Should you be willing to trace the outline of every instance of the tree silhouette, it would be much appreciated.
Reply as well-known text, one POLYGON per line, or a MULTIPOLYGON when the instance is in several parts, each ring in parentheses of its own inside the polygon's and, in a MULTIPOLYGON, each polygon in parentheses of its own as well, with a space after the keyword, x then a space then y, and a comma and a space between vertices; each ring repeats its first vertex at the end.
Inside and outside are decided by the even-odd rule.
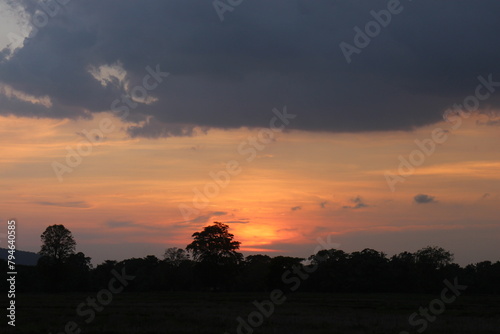
POLYGON ((63 226, 65 225, 53 225, 46 228, 46 230, 42 233, 41 237, 42 243, 41 250, 39 253, 40 255, 50 257, 58 262, 62 262, 75 252, 76 243, 70 231, 63 226))
POLYGON ((77 252, 79 253, 69 255, 64 264, 63 268, 65 287, 67 290, 76 291, 83 291, 88 289, 90 284, 90 273, 92 269, 91 258, 86 256, 81 252, 77 252))
POLYGON ((425 265, 430 267, 434 269, 440 269, 452 263, 453 259, 453 254, 440 247, 434 246, 428 246, 424 248, 419 250, 415 254, 417 264, 425 265))
POLYGON ((349 257, 349 265, 347 274, 349 278, 348 281, 348 285, 357 287, 360 291, 365 292, 371 291, 374 292, 384 292, 389 282, 388 279, 388 267, 389 261, 387 258, 385 253, 367 248, 361 251, 351 253, 349 257))
POLYGON ((241 269, 241 273, 238 280, 240 285, 240 289, 248 291, 267 291, 269 286, 268 278, 270 273, 270 267, 272 258, 267 255, 258 254, 256 255, 250 255, 246 257, 241 269))
MULTIPOLYGON (((304 263, 302 258, 284 256, 250 255, 240 262, 236 247, 240 245, 228 231, 227 225, 216 223, 195 234, 195 240, 189 249, 205 245, 197 249, 197 261, 183 258, 187 251, 176 248, 167 248, 165 260, 161 261, 153 254, 142 258, 131 258, 118 262, 109 260, 93 268, 88 257, 81 253, 71 254, 60 261, 56 260, 55 252, 48 252, 39 259, 36 267, 18 265, 19 277, 19 292, 41 292, 96 291, 109 288, 109 282, 126 269, 127 275, 133 275, 135 279, 126 286, 128 291, 190 291, 211 290, 268 292, 277 289, 287 292, 299 288, 304 292, 373 293, 429 293, 436 294, 443 290, 443 281, 457 278, 461 285, 467 285, 467 293, 488 294, 500 294, 500 262, 483 261, 463 268, 452 262, 452 253, 439 247, 427 247, 415 252, 403 252, 388 258, 384 253, 371 249, 347 253, 339 249, 321 250, 309 257, 309 261, 304 263), (233 246, 216 251, 210 247, 233 246)), ((0 269, 7 271, 7 261, 0 259, 0 269)), ((0 289, 8 289, 6 281, 0 281, 0 289)), ((55 228, 49 227, 48 232, 55 228)))
POLYGON ((404 251, 391 257, 390 263, 391 281, 391 285, 394 291, 403 292, 408 292, 410 287, 412 287, 410 290, 417 291, 417 287, 419 286, 419 275, 417 271, 416 260, 416 254, 406 251, 404 251))
POLYGON ((349 269, 348 260, 349 262, 349 254, 337 249, 331 249, 327 250, 326 249, 318 251, 316 254, 310 256, 308 259, 310 262, 312 267, 317 266, 317 269, 312 277, 305 284, 309 284, 309 288, 314 291, 327 291, 332 292, 345 291, 347 283, 346 281, 347 273, 349 269))
POLYGON ((221 264, 228 263, 238 263, 243 259, 243 255, 237 251, 240 245, 239 241, 233 241, 234 235, 228 232, 229 226, 219 222, 214 222, 213 225, 205 227, 203 231, 199 232, 195 232, 192 236, 195 240, 185 248, 192 253, 195 260, 197 261, 221 264))
POLYGON ((199 279, 201 285, 212 290, 229 289, 234 283, 235 276, 243 259, 243 255, 237 251, 241 242, 234 241, 234 235, 228 232, 229 226, 219 222, 213 222, 215 224, 205 227, 203 231, 194 233, 192 236, 195 240, 185 248, 192 253, 194 260, 198 262, 195 269, 196 275, 199 279))
POLYGON ((189 254, 183 249, 181 249, 176 247, 166 248, 164 255, 164 261, 176 267, 177 267, 184 261, 190 260, 189 259, 189 254))
MULTIPOLYGON (((83 253, 75 254, 76 243, 70 231, 62 225, 53 225, 47 227, 41 236, 42 244, 39 254, 42 256, 38 259, 37 268, 41 276, 42 285, 53 291, 72 290, 75 286, 75 276, 85 276, 76 268, 83 267, 87 262, 83 253)), ((84 281, 79 284, 79 289, 84 289, 84 281)))

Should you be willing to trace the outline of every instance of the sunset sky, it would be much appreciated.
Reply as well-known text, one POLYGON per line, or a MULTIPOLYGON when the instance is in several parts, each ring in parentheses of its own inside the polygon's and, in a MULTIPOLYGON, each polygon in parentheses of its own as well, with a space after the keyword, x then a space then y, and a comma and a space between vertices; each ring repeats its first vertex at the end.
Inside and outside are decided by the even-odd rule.
POLYGON ((307 257, 313 253, 319 238, 330 236, 346 252, 372 248, 392 254, 437 245, 453 252, 458 264, 500 260, 500 57, 498 41, 500 3, 496 1, 415 2, 401 1, 396 10, 385 1, 281 1, 247 0, 225 12, 209 1, 145 1, 117 0, 61 1, 46 8, 36 1, 19 1, 14 5, 0 1, 0 220, 18 219, 18 249, 39 252, 41 234, 48 225, 63 224, 74 234, 78 248, 97 264, 105 260, 155 255, 161 257, 166 247, 184 247, 192 240, 190 235, 216 220, 229 224, 245 255, 259 253, 307 257), (392 16, 361 48, 355 35, 383 14, 392 16), (358 50, 347 57, 341 43, 345 42, 358 50))

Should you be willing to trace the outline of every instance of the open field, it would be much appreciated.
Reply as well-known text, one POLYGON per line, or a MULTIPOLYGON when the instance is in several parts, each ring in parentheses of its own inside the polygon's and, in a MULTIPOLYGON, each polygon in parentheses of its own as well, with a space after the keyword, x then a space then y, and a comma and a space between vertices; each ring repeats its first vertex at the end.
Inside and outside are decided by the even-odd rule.
MULTIPOLYGON (((269 299, 269 294, 233 293, 191 293, 126 293, 115 295, 111 303, 100 312, 95 312, 95 319, 86 323, 89 318, 89 312, 80 317, 76 311, 77 306, 89 297, 95 297, 95 294, 77 294, 63 295, 31 294, 17 296, 17 312, 15 329, 9 326, 5 333, 64 333, 64 325, 70 321, 75 321, 83 333, 225 333, 237 333, 238 324, 237 317, 247 318, 257 308, 251 303, 256 299, 260 301, 269 299)), ((417 312, 420 306, 428 307, 429 303, 438 296, 431 295, 333 294, 317 294, 295 293, 287 295, 286 300, 282 305, 276 306, 274 312, 261 326, 254 329, 253 333, 279 334, 290 333, 371 333, 375 334, 398 333, 404 330, 414 334, 421 326, 410 327, 408 318, 412 313, 417 312)), ((466 333, 482 334, 491 333, 500 333, 500 296, 470 296, 464 295, 446 306, 445 312, 429 323, 425 333, 453 334, 466 333)), ((241 333, 250 333, 249 330, 242 329, 241 333)), ((5 329, 5 316, 1 327, 5 329)))

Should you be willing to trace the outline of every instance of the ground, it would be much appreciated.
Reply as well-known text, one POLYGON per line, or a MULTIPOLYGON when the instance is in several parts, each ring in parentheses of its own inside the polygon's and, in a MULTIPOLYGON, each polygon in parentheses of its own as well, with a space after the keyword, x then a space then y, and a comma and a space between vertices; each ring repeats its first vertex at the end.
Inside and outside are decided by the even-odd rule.
MULTIPOLYGON (((5 333, 64 333, 66 324, 73 320, 78 327, 73 328, 68 324, 68 333, 97 333, 180 333, 219 333, 264 333, 282 334, 321 333, 336 334, 365 333, 382 334, 406 332, 415 333, 423 327, 421 317, 415 319, 420 324, 412 327, 409 323, 408 316, 426 306, 439 295, 365 294, 323 294, 297 293, 289 294, 281 305, 277 305, 269 317, 258 315, 253 301, 269 300, 269 293, 191 293, 125 293, 114 295, 112 301, 99 312, 95 312, 95 319, 86 323, 91 317, 88 305, 82 308, 83 316, 78 315, 76 310, 79 304, 84 303, 88 297, 95 297, 96 293, 80 294, 22 294, 17 296, 16 328, 8 327, 5 333), (238 316, 247 321, 252 313, 255 323, 264 318, 263 325, 238 329, 238 316)), ((453 303, 446 305, 446 310, 433 321, 427 323, 426 334, 500 333, 500 296, 462 295, 453 303)), ((0 327, 6 329, 5 316, 0 327)))

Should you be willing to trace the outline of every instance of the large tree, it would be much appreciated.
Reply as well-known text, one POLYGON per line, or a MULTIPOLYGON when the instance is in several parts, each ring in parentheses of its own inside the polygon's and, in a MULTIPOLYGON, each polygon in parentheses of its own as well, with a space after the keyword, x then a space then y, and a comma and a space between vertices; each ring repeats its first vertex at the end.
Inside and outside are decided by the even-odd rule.
POLYGON ((46 228, 46 230, 42 233, 41 237, 42 243, 41 250, 39 253, 40 255, 49 257, 59 262, 64 262, 71 255, 75 254, 76 243, 70 231, 62 225, 53 225, 46 228))
POLYGON ((184 261, 188 261, 189 259, 189 253, 188 253, 183 249, 181 249, 176 247, 166 248, 164 255, 164 261, 176 267, 177 267, 184 261))
POLYGON ((214 225, 206 226, 201 232, 197 232, 192 235, 194 241, 185 248, 192 253, 195 260, 202 262, 207 262, 219 264, 232 263, 238 263, 243 259, 243 255, 237 251, 241 243, 233 240, 235 236, 229 232, 229 226, 219 222, 214 222, 214 225))
POLYGON ((436 269, 440 269, 445 267, 453 262, 454 257, 452 253, 446 250, 441 247, 433 246, 428 246, 419 250, 415 253, 416 263, 422 265, 428 266, 429 268, 436 269))

